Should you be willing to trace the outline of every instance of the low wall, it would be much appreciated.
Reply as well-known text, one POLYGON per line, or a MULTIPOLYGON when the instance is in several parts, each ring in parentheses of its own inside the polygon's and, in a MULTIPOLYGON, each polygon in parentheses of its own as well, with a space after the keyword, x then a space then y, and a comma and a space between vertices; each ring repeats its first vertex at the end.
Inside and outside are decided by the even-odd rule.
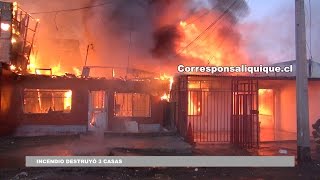
POLYGON ((22 126, 21 126, 16 129, 15 136, 38 136, 57 135, 67 135, 78 134, 87 132, 87 127, 83 125, 24 125, 22 126))

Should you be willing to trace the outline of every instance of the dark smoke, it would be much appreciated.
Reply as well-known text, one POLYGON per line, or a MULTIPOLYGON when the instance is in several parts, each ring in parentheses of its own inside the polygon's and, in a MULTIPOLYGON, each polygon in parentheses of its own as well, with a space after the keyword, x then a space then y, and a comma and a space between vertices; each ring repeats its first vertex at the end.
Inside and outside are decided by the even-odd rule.
POLYGON ((224 15, 230 20, 234 23, 238 22, 239 19, 244 17, 248 15, 249 13, 249 8, 245 0, 235 0, 237 1, 231 0, 210 0, 210 5, 215 8, 213 9, 221 13, 226 11, 227 13, 224 15))
POLYGON ((178 42, 181 37, 181 35, 175 25, 170 25, 172 26, 167 26, 159 28, 154 34, 153 39, 154 37, 155 43, 153 50, 152 48, 152 53, 154 57, 165 57, 171 54, 177 53, 175 52, 176 42, 178 42))
MULTIPOLYGON (((176 23, 171 25, 168 25, 164 27, 161 27, 154 32, 154 36, 155 42, 154 48, 152 50, 153 55, 157 57, 166 57, 171 54, 175 53, 175 45, 177 41, 181 38, 181 34, 178 31, 176 23)), ((228 20, 231 24, 236 24, 240 18, 242 18, 249 14, 249 8, 245 0, 210 0, 209 2, 210 6, 206 7, 213 11, 217 12, 219 14, 224 14, 223 18, 228 20)), ((223 36, 231 35, 235 38, 237 46, 240 41, 240 34, 232 27, 222 27, 217 34, 223 36)), ((195 13, 194 9, 190 9, 188 13, 191 17, 195 13)), ((198 8, 198 12, 199 11, 203 10, 198 8)))
MULTIPOLYGON (((193 0, 110 0, 111 4, 98 10, 91 11, 87 14, 84 20, 87 28, 87 35, 90 40, 104 52, 97 52, 97 58, 103 59, 105 57, 116 59, 123 62, 127 57, 127 48, 131 42, 131 60, 135 62, 130 64, 138 63, 137 61, 152 59, 164 59, 173 54, 177 53, 176 45, 182 37, 178 30, 179 22, 199 14, 206 9, 218 14, 228 10, 224 18, 231 22, 231 24, 236 24, 238 20, 248 14, 249 10, 248 6, 244 0, 238 0, 232 8, 228 8, 235 0, 209 0, 205 1, 193 0), (98 23, 98 27, 92 28, 92 19, 101 19, 98 23), (112 43, 112 49, 110 46, 112 43)), ((92 0, 92 4, 98 4, 102 1, 92 0)), ((207 26, 214 20, 213 18, 204 24, 207 26)), ((232 36, 237 32, 231 32, 232 36)), ((235 31, 232 27, 230 31, 235 31)))

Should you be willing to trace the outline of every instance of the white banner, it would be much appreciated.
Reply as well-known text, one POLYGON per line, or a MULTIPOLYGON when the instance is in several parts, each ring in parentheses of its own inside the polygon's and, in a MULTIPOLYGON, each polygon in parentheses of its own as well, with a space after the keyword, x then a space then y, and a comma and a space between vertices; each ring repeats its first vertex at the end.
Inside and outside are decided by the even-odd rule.
POLYGON ((26 156, 26 167, 295 167, 295 156, 26 156))

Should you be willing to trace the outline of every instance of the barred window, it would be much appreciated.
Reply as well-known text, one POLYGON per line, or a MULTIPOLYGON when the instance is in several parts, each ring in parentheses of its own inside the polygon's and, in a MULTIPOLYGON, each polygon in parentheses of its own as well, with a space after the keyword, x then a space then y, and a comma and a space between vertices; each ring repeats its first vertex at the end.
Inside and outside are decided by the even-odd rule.
POLYGON ((146 94, 136 93, 115 93, 115 116, 118 117, 150 117, 151 115, 150 95, 146 94))
POLYGON ((42 89, 25 89, 23 95, 24 100, 23 103, 23 107, 24 113, 42 113, 59 112, 68 113, 71 111, 72 99, 72 91, 70 90, 62 90, 42 89))

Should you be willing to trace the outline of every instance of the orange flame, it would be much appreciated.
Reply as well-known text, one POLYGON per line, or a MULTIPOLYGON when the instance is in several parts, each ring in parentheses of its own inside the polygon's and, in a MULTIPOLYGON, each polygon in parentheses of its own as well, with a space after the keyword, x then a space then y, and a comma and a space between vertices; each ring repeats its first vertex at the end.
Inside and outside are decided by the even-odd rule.
POLYGON ((168 80, 170 83, 169 90, 173 89, 172 88, 172 85, 174 81, 173 78, 174 77, 166 74, 164 74, 160 76, 160 80, 168 80))
MULTIPOLYGON (((50 75, 50 73, 48 72, 36 71, 37 68, 41 68, 40 67, 38 63, 38 59, 37 59, 35 54, 32 53, 30 56, 28 68, 29 73, 33 74, 50 75)), ((60 61, 58 64, 54 65, 51 66, 52 75, 61 76, 65 75, 66 72, 62 69, 60 61)), ((80 69, 76 67, 72 67, 73 73, 74 74, 77 76, 79 76, 81 75, 81 71, 80 69)))
POLYGON ((169 93, 165 93, 161 98, 161 100, 164 100, 169 102, 170 100, 170 96, 169 94, 172 88, 173 82, 174 82, 173 78, 174 77, 166 74, 164 74, 160 76, 160 80, 167 81, 169 81, 170 85, 169 83, 169 93))
POLYGON ((258 93, 259 95, 259 114, 264 115, 272 115, 273 110, 271 105, 270 102, 273 98, 273 90, 271 89, 259 89, 258 93))
POLYGON ((192 116, 195 115, 201 115, 201 100, 198 94, 190 92, 188 94, 188 115, 192 116))
POLYGON ((72 99, 72 91, 70 90, 64 93, 65 96, 64 101, 64 110, 70 110, 71 109, 71 105, 72 101, 71 103, 72 99))
POLYGON ((73 67, 73 71, 76 76, 80 76, 81 74, 81 70, 78 68, 77 67, 73 67))
POLYGON ((1 30, 5 31, 9 31, 10 27, 10 24, 6 23, 1 23, 1 30))
POLYGON ((16 66, 14 65, 10 65, 10 69, 11 71, 15 71, 16 70, 16 66))
POLYGON ((227 33, 229 32, 221 33, 224 27, 228 26, 232 22, 225 21, 221 22, 222 26, 208 32, 199 37, 202 33, 204 29, 199 27, 200 25, 193 23, 188 23, 184 21, 180 21, 179 28, 183 38, 180 41, 176 50, 182 56, 189 59, 195 59, 199 64, 197 65, 213 65, 218 66, 237 65, 247 63, 248 59, 242 48, 237 46, 239 40, 235 38, 227 33))
POLYGON ((170 98, 170 97, 166 92, 161 98, 162 101, 166 101, 169 102, 170 98))

